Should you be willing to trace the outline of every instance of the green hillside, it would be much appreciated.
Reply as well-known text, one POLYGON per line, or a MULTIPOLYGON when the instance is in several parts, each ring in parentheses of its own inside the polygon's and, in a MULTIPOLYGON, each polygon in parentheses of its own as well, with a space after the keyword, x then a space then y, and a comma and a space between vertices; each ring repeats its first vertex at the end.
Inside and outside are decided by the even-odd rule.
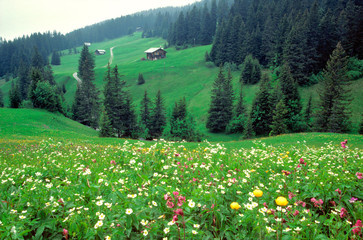
MULTIPOLYGON (((124 142, 126 139, 108 138, 98 138, 98 132, 92 129, 67 118, 60 114, 49 113, 48 111, 33 109, 18 109, 0 108, 0 145, 14 142, 32 142, 36 143, 43 140, 50 138, 54 139, 55 141, 70 142, 77 144, 81 144, 86 143, 102 145, 117 145, 124 142)), ((234 141, 223 142, 223 145, 230 149, 247 148, 254 147, 256 142, 261 142, 267 145, 278 146, 285 146, 305 144, 311 147, 320 147, 329 142, 337 144, 343 140, 348 139, 350 147, 354 147, 363 148, 363 136, 354 134, 313 133, 301 133, 299 134, 288 134, 272 137, 268 137, 250 140, 234 141)), ((196 148, 201 145, 206 147, 208 143, 205 142, 201 143, 182 143, 189 148, 196 148)), ((145 141, 146 146, 154 144, 153 140, 149 142, 145 141)), ((134 143, 138 140, 127 140, 134 143)))
MULTIPOLYGON (((188 104, 188 108, 195 118, 199 129, 207 136, 209 140, 222 141, 240 140, 240 136, 220 134, 210 134, 205 127, 206 118, 210 102, 210 96, 211 88, 217 74, 218 68, 204 61, 204 56, 206 51, 210 51, 211 46, 200 46, 177 51, 175 48, 167 48, 167 58, 156 61, 141 61, 141 58, 146 57, 144 51, 149 48, 162 46, 165 44, 165 40, 157 38, 141 38, 141 33, 135 33, 134 35, 99 43, 92 44, 89 48, 92 53, 97 49, 106 49, 106 55, 99 56, 95 56, 95 60, 96 84, 99 89, 103 89, 103 79, 110 56, 110 48, 114 47, 113 51, 114 55, 112 66, 118 65, 120 73, 127 84, 128 88, 132 94, 134 100, 134 104, 137 110, 141 99, 145 90, 147 90, 150 97, 154 98, 156 92, 160 89, 165 100, 165 105, 170 113, 173 102, 185 96, 188 104), (146 82, 144 85, 136 85, 138 73, 142 73, 146 82)), ((62 65, 58 66, 53 66, 53 69, 56 81, 60 84, 65 84, 67 91, 65 95, 66 101, 68 105, 72 104, 76 88, 76 80, 72 77, 73 73, 77 71, 78 67, 79 54, 69 54, 67 49, 61 58, 62 65)), ((352 82, 352 95, 353 100, 351 104, 353 126, 353 132, 357 132, 358 127, 361 117, 363 97, 362 91, 363 87, 363 79, 352 82)), ((313 95, 313 102, 318 100, 316 85, 311 87, 300 88, 301 99, 304 107, 310 95, 313 95)), ((258 85, 253 86, 245 86, 244 91, 245 101, 250 108, 258 85)), ((11 84, 3 81, 0 86, 4 93, 6 103, 7 101, 7 94, 11 84)), ((236 93, 240 72, 236 71, 233 79, 236 93)), ((82 47, 78 47, 79 52, 82 47)))
POLYGON ((69 119, 60 114, 51 113, 43 110, 31 109, 22 109, 0 108, 0 139, 22 139, 27 138, 32 139, 53 138, 53 137, 66 139, 81 138, 85 139, 90 138, 97 137, 98 135, 97 131, 69 119))

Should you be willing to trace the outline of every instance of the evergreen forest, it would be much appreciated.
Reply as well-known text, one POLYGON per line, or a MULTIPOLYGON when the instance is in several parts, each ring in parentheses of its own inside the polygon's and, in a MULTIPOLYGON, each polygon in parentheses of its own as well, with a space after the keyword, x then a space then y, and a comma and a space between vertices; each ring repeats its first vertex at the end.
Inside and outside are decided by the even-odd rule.
MULTIPOLYGON (((311 131, 344 133, 351 131, 351 112, 349 106, 352 99, 350 84, 363 76, 363 2, 356 0, 239 0, 205 0, 185 7, 155 9, 109 20, 64 34, 54 32, 36 33, 9 41, 0 38, 0 75, 7 81, 13 79, 8 95, 10 103, 4 103, 2 91, 0 94, 0 107, 7 105, 12 108, 38 108, 60 113, 82 124, 98 130, 101 137, 122 137, 150 139, 163 138, 176 140, 201 141, 203 137, 192 114, 188 110, 185 95, 175 101, 173 106, 165 106, 165 100, 160 89, 154 97, 146 89, 138 108, 134 103, 134 98, 117 66, 107 66, 101 88, 96 86, 95 61, 85 42, 100 42, 140 32, 142 38, 161 38, 165 40, 164 49, 172 48, 181 51, 199 46, 211 46, 204 56, 206 64, 219 69, 211 89, 209 103, 204 103, 208 111, 204 124, 210 133, 241 134, 245 138, 311 131), (80 54, 78 65, 78 83, 71 105, 67 105, 64 95, 67 90, 65 86, 57 83, 54 79, 52 67, 62 65, 61 56, 69 53, 80 54), (298 89, 317 85, 318 100, 313 109, 311 97, 304 107, 298 89), (243 88, 256 84, 257 90, 251 106, 246 105, 243 88), (232 78, 239 73, 239 81, 236 89, 232 78)), ((137 85, 146 85, 148 80, 139 69, 137 85)))

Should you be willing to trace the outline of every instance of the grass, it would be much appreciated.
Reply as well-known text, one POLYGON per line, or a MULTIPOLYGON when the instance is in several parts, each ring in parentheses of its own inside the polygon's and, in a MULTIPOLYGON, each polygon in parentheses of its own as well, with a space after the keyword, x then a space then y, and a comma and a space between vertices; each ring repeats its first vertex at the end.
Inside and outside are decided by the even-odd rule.
POLYGON ((253 141, 218 143, 206 143, 143 142, 134 140, 96 138, 96 132, 61 116, 38 110, 18 109, 0 109, 0 218, 0 239, 161 239, 165 237, 169 239, 255 239, 263 240, 284 239, 354 239, 353 226, 363 218, 362 190, 362 137, 357 135, 323 134, 316 133, 285 135, 253 141), (348 138, 347 148, 343 148, 339 143, 348 138), (283 206, 274 200, 284 196, 283 206), (252 193, 257 189, 261 190, 259 195, 252 193))
MULTIPOLYGON (((72 141, 80 143, 85 143, 105 145, 110 144, 116 145, 123 143, 126 139, 108 138, 99 138, 97 131, 69 119, 60 114, 54 114, 43 110, 33 109, 16 109, 0 108, 0 141, 4 142, 21 140, 28 141, 32 141, 42 139, 53 138, 63 142, 67 142, 72 141)), ((222 134, 214 136, 220 141, 209 140, 209 142, 223 142, 224 146, 229 149, 248 148, 255 146, 257 141, 267 145, 276 146, 298 146, 302 144, 312 147, 321 147, 330 142, 334 142, 337 144, 343 139, 348 139, 349 143, 352 148, 363 148, 363 136, 354 134, 313 133, 300 133, 298 134, 287 134, 273 137, 259 138, 251 140, 242 140, 242 135, 235 135, 226 137, 222 134)), ((203 142, 201 143, 182 143, 191 148, 199 146, 207 146, 209 143, 203 142)), ((144 143, 148 146, 154 144, 154 141, 144 143)), ((136 142, 129 139, 130 142, 136 142)))
MULTIPOLYGON (((89 48, 92 53, 97 49, 106 49, 106 55, 95 56, 95 61, 96 85, 99 89, 103 89, 104 82, 103 78, 106 72, 106 68, 110 55, 110 48, 113 47, 114 56, 112 67, 117 64, 120 72, 127 84, 127 86, 133 97, 135 109, 139 111, 139 105, 145 90, 148 91, 149 97, 154 98, 159 88, 165 100, 165 105, 169 114, 174 102, 185 96, 188 104, 188 109, 194 117, 197 123, 199 130, 211 141, 235 141, 241 138, 237 135, 230 135, 209 133, 205 126, 208 108, 210 103, 210 92, 218 71, 217 67, 205 63, 204 58, 205 52, 210 51, 211 46, 199 46, 178 51, 173 48, 167 48, 167 58, 156 61, 141 61, 141 58, 146 57, 144 51, 151 47, 164 46, 165 40, 158 38, 141 38, 141 33, 135 33, 135 34, 117 39, 92 44, 89 48), (138 73, 142 73, 146 82, 144 85, 137 85, 138 73)), ((64 51, 61 59, 62 65, 53 67, 55 78, 58 84, 65 84, 67 91, 65 95, 66 102, 70 107, 73 101, 76 88, 76 81, 71 75, 78 70, 78 62, 80 54, 74 54, 68 55, 68 51, 64 51)), ((352 133, 356 133, 361 119, 363 96, 362 92, 363 86, 363 78, 352 82, 352 102, 350 106, 352 114, 352 133)), ((317 86, 299 88, 303 106, 304 108, 308 98, 313 95, 313 104, 318 103, 318 95, 316 91, 317 86)), ((258 85, 249 86, 244 86, 243 90, 246 106, 250 108, 255 94, 258 89, 258 85)), ((7 94, 12 82, 4 83, 0 83, 0 87, 3 91, 5 96, 5 102, 9 101, 7 94)), ((233 72, 233 81, 237 97, 238 94, 239 72, 233 72)), ((76 49, 81 52, 81 46, 76 49)))

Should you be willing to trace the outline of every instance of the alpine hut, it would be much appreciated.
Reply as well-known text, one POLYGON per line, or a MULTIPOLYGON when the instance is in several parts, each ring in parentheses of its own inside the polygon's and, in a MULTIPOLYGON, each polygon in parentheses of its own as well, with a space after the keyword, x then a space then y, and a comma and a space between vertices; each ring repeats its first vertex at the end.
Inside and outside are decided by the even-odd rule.
POLYGON ((152 60, 156 60, 161 59, 166 57, 166 53, 167 53, 165 50, 160 47, 158 48, 151 48, 145 51, 146 55, 147 55, 147 59, 152 60))

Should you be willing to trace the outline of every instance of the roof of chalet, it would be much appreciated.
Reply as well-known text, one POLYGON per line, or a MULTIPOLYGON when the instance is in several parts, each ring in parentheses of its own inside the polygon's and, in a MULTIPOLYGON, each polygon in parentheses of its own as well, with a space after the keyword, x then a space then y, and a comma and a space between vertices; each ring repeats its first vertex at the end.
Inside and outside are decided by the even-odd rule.
POLYGON ((100 52, 106 52, 106 50, 98 49, 95 51, 100 52))
POLYGON ((166 52, 165 50, 160 47, 158 48, 151 48, 145 51, 145 53, 153 53, 160 49, 166 52))

